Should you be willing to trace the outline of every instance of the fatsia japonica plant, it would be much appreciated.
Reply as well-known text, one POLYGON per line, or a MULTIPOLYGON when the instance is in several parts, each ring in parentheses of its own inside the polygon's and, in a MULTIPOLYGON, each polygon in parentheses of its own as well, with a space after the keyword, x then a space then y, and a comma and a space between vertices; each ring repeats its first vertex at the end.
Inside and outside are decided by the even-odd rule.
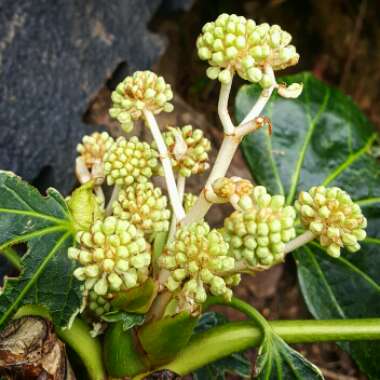
POLYGON ((89 379, 126 378, 143 379, 158 371, 170 371, 180 376, 192 373, 195 379, 221 379, 230 371, 244 378, 252 375, 250 364, 241 352, 251 347, 260 347, 254 374, 259 379, 323 379, 322 372, 287 344, 338 340, 371 379, 380 378, 377 366, 379 344, 373 341, 380 338, 380 290, 376 253, 380 192, 380 169, 369 153, 376 136, 371 126, 347 97, 306 74, 276 80, 275 72, 297 64, 300 56, 291 42, 292 36, 277 25, 259 24, 243 17, 223 14, 204 26, 196 44, 199 58, 208 63, 207 76, 221 83, 217 110, 225 133, 215 163, 208 161, 211 144, 202 131, 191 126, 158 126, 157 114, 173 111, 171 86, 163 78, 150 71, 138 71, 118 84, 112 95, 111 117, 116 119, 126 134, 115 139, 106 132, 96 132, 83 138, 77 149, 76 174, 81 186, 65 199, 56 191, 49 188, 46 198, 12 173, 0 172, 0 249, 20 270, 19 278, 6 278, 0 297, 0 324, 4 328, 11 319, 36 314, 51 320, 59 337, 79 356, 89 379), (252 276, 283 262, 292 251, 296 260, 301 287, 308 307, 317 320, 267 321, 253 306, 233 296, 242 274, 252 276), (255 180, 227 176, 228 168, 240 143, 255 180), (236 103, 238 123, 234 123, 227 109, 234 75, 251 83, 239 91, 236 103), (217 304, 235 308, 247 316, 246 322, 229 322, 221 315, 207 310, 217 304), (217 226, 208 225, 207 215, 211 207, 230 203, 232 212, 217 226), (186 192, 186 180, 207 171, 209 176, 200 194, 186 192), (147 141, 131 135, 137 120, 143 121, 152 138, 147 141), (20 243, 27 243, 28 250, 20 260, 14 249, 20 243), (366 237, 367 219, 372 236, 366 237))

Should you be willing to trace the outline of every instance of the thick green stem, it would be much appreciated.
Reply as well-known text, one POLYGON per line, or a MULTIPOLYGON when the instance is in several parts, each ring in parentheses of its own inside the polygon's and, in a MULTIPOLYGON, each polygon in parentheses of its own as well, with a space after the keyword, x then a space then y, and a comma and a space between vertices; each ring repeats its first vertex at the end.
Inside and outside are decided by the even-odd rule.
POLYGON ((21 271, 22 267, 22 261, 20 257, 16 251, 12 248, 10 247, 6 247, 2 249, 1 253, 17 270, 21 271))
MULTIPOLYGON (((259 345, 263 337, 262 329, 256 326, 251 322, 235 322, 219 326, 197 335, 189 343, 178 355, 175 359, 163 367, 183 376, 216 360, 218 360, 235 352, 243 351, 249 348, 254 347, 259 345)), ((331 341, 376 340, 380 339, 380 319, 355 319, 351 320, 308 320, 278 321, 268 322, 274 333, 278 335, 288 343, 305 343, 331 341)))
POLYGON ((231 307, 241 312, 257 324, 262 330, 265 334, 270 327, 268 321, 253 307, 249 304, 233 296, 230 302, 226 301, 223 297, 217 296, 209 296, 204 306, 204 311, 208 308, 213 305, 223 305, 231 307))
MULTIPOLYGON (((103 365, 101 346, 98 340, 90 335, 90 330, 86 323, 78 318, 76 318, 73 322, 70 328, 65 329, 60 327, 55 326, 55 330, 60 338, 77 353, 87 370, 90 380, 106 380, 106 374, 103 365)), ((14 318, 19 318, 23 316, 40 316, 50 320, 51 318, 46 309, 37 305, 28 305, 19 309, 14 318)))

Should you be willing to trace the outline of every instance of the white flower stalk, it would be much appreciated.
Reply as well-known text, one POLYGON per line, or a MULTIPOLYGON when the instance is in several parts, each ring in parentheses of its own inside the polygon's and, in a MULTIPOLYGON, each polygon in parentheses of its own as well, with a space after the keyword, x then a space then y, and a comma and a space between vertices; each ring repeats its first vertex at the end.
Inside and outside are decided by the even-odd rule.
POLYGON ((79 248, 71 247, 68 251, 69 258, 76 260, 80 265, 74 272, 74 276, 79 280, 84 282, 85 290, 92 290, 100 296, 105 296, 120 291, 129 289, 137 286, 145 281, 148 276, 151 257, 150 246, 144 238, 142 231, 138 230, 133 224, 114 217, 108 217, 103 220, 98 220, 94 223, 89 231, 81 231, 77 233, 76 238, 79 248))
POLYGON ((109 111, 111 117, 116 118, 120 123, 122 127, 126 132, 130 132, 133 128, 133 121, 143 119, 143 110, 145 109, 155 114, 162 112, 171 112, 174 106, 169 102, 173 99, 173 94, 170 85, 166 83, 163 78, 150 71, 137 71, 131 76, 126 77, 117 87, 112 94, 113 107, 109 111))
POLYGON ((185 217, 185 213, 182 204, 178 191, 168 150, 156 120, 152 112, 146 109, 143 110, 147 126, 149 127, 158 150, 163 169, 168 192, 171 205, 175 216, 177 220, 181 220, 185 217))
POLYGON ((164 284, 170 291, 175 293, 178 298, 184 302, 181 307, 193 311, 194 307, 205 302, 208 293, 225 297, 227 299, 231 298, 232 292, 229 286, 237 284, 240 280, 240 276, 231 276, 235 263, 235 259, 228 254, 228 245, 218 231, 210 228, 207 223, 202 222, 184 227, 178 230, 174 239, 170 241, 159 260, 159 264, 162 269, 170 272, 164 284))
POLYGON ((239 202, 240 210, 232 213, 229 217, 225 219, 224 226, 222 233, 224 238, 230 245, 230 253, 237 261, 245 263, 245 266, 252 271, 262 270, 283 261, 285 256, 285 244, 291 240, 296 236, 294 225, 296 213, 292 206, 285 206, 285 198, 281 195, 270 196, 267 192, 264 186, 257 186, 253 190, 251 195, 242 197, 239 202))
POLYGON ((113 215, 134 224, 138 228, 143 231, 146 236, 151 237, 153 233, 168 231, 169 227, 169 222, 171 214, 169 209, 167 208, 168 204, 166 196, 162 194, 162 192, 160 188, 154 186, 150 181, 146 183, 140 183, 131 185, 120 191, 117 201, 113 203, 113 215))
POLYGON ((351 252, 357 252, 360 248, 359 241, 365 239, 366 235, 365 229, 367 225, 367 222, 361 211, 360 206, 354 203, 346 192, 336 187, 328 188, 321 186, 313 187, 307 192, 303 191, 301 192, 295 205, 300 214, 301 220, 304 226, 314 235, 318 237, 321 245, 325 248, 327 253, 333 257, 339 257, 341 249, 344 247, 351 252))

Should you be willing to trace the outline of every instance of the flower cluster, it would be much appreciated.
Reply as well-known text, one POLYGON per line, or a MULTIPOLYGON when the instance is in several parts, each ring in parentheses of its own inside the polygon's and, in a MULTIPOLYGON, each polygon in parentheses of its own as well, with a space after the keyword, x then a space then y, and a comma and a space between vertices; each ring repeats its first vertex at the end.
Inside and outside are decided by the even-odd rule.
POLYGON ((85 281, 85 287, 89 290, 93 289, 96 294, 102 296, 108 294, 110 290, 115 292, 132 288, 144 282, 148 276, 151 258, 150 247, 144 238, 143 233, 132 224, 112 216, 99 220, 94 223, 89 231, 81 231, 77 233, 76 238, 79 248, 71 247, 68 252, 69 257, 79 262, 80 266, 74 271, 74 276, 81 281, 85 281))
POLYGON ((296 213, 292 206, 284 206, 285 200, 282 195, 277 195, 273 196, 269 195, 264 187, 260 186, 255 186, 250 197, 242 197, 240 204, 242 209, 234 212, 225 220, 222 232, 225 240, 229 243, 231 255, 237 260, 245 262, 250 267, 257 269, 268 267, 277 263, 283 261, 285 244, 296 236, 294 224, 296 213))
POLYGON ((169 127, 167 132, 162 135, 169 152, 173 167, 179 174, 185 177, 188 177, 193 174, 200 174, 204 172, 209 168, 208 158, 208 153, 211 149, 211 143, 204 135, 203 131, 199 129, 195 129, 190 125, 186 125, 181 128, 177 128, 169 127))
POLYGON ((326 252, 333 257, 339 257, 341 248, 345 247, 352 252, 358 251, 360 248, 358 241, 362 240, 366 237, 366 233, 364 229, 367 225, 366 219, 363 215, 359 206, 353 202, 348 194, 344 191, 336 187, 328 188, 321 186, 316 187, 312 187, 308 192, 302 191, 299 195, 298 199, 296 203, 296 207, 300 214, 303 225, 319 238, 321 245, 326 248, 326 252))
POLYGON ((264 71, 267 65, 271 66, 273 70, 279 70, 298 63, 299 57, 294 46, 290 44, 292 38, 290 34, 284 31, 277 25, 270 26, 266 23, 258 25, 252 20, 248 20, 241 16, 222 14, 215 21, 205 24, 197 41, 198 54, 200 59, 208 61, 210 65, 206 73, 212 80, 217 78, 223 83, 228 83, 232 80, 232 76, 236 71, 240 77, 251 82, 257 82, 263 87, 271 87, 273 79, 264 71))
POLYGON ((143 118, 143 110, 145 109, 157 114, 163 111, 170 112, 173 110, 173 105, 169 102, 173 99, 173 94, 170 85, 165 82, 164 78, 150 71, 137 71, 131 76, 126 77, 116 88, 116 90, 111 94, 113 105, 109 112, 111 116, 119 121, 122 127, 126 132, 130 132, 133 128, 133 122, 143 118))
POLYGON ((92 168, 95 163, 102 162, 105 154, 110 148, 114 141, 114 139, 106 132, 98 133, 100 132, 94 132, 93 134, 84 136, 81 143, 77 145, 77 151, 81 156, 83 158, 84 162, 88 168, 92 168))
POLYGON ((88 307, 92 313, 99 317, 100 316, 110 311, 111 307, 111 303, 103 296, 98 295, 94 290, 89 291, 88 302, 88 307))
POLYGON ((127 187, 120 192, 118 200, 113 203, 113 215, 119 217, 132 223, 146 234, 151 234, 155 232, 168 231, 169 227, 171 213, 167 206, 167 199, 165 195, 163 195, 161 189, 155 186, 150 182, 145 183, 138 183, 127 187))
POLYGON ((165 284, 168 289, 173 292, 179 291, 186 298, 188 305, 196 304, 200 304, 206 301, 207 295, 207 288, 212 294, 224 296, 227 300, 231 298, 232 292, 228 285, 236 285, 239 281, 240 277, 231 275, 235 264, 235 259, 228 254, 229 246, 224 240, 222 235, 216 229, 210 229, 209 225, 204 222, 200 222, 183 227, 178 230, 174 239, 169 242, 164 252, 159 261, 161 268, 168 270, 170 274, 165 284))
POLYGON ((158 170, 159 163, 158 158, 158 153, 152 146, 145 142, 141 142, 135 135, 129 140, 123 137, 120 137, 112 144, 104 158, 104 168, 108 185, 130 185, 136 182, 145 183, 153 175, 155 170, 158 170))

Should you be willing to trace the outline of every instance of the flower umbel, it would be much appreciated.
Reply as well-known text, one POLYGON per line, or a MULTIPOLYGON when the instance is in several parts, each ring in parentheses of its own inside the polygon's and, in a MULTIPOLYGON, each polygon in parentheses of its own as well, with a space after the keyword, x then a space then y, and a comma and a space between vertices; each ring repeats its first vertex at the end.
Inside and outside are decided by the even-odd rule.
POLYGON ((171 213, 168 207, 166 195, 163 195, 161 189, 155 186, 150 182, 145 183, 138 183, 127 187, 120 192, 118 199, 113 205, 113 215, 117 216, 132 223, 146 234, 150 235, 155 232, 168 231, 171 213))
POLYGON ((294 46, 290 44, 292 38, 290 34, 284 31, 277 25, 270 26, 267 22, 257 26, 254 21, 241 16, 222 14, 213 22, 206 23, 202 29, 202 33, 197 40, 198 56, 203 60, 207 60, 210 65, 206 74, 212 79, 218 78, 221 83, 229 83, 235 71, 242 78, 251 82, 258 82, 263 88, 272 86, 272 79, 266 74, 264 69, 266 65, 270 65, 273 70, 279 70, 296 64, 300 58, 294 46))
POLYGON ((136 182, 145 183, 153 175, 155 170, 158 170, 159 163, 158 158, 158 152, 146 142, 142 142, 134 135, 130 140, 120 136, 110 148, 104 158, 104 168, 108 185, 130 185, 136 182))
POLYGON ((111 116, 119 121, 122 127, 126 132, 130 132, 133 128, 133 122, 143 118, 143 110, 146 109, 155 114, 162 112, 171 112, 174 106, 169 102, 173 99, 173 94, 170 85, 165 82, 164 78, 150 71, 137 71, 131 76, 126 77, 116 88, 112 95, 112 99, 113 105, 109 112, 111 116))
POLYGON ((255 270, 261 270, 283 261, 285 244, 296 236, 294 224, 296 213, 292 206, 284 206, 285 200, 282 195, 277 195, 273 196, 269 195, 264 187, 260 186, 256 186, 253 190, 251 196, 242 197, 240 201, 241 210, 235 211, 226 219, 224 224, 223 235, 225 239, 230 245, 230 253, 237 260, 245 262, 250 269, 255 270))
POLYGON ((85 231, 77 232, 76 239, 79 244, 79 248, 71 247, 68 252, 69 257, 79 262, 80 266, 74 272, 74 276, 81 281, 85 281, 85 288, 89 290, 93 289, 97 295, 104 296, 111 292, 115 292, 132 288, 144 282, 149 274, 149 267, 151 259, 150 246, 144 238, 142 231, 138 230, 133 224, 112 216, 102 220, 96 221, 92 226, 89 232, 85 231))
POLYGON ((224 296, 228 300, 233 295, 229 285, 239 282, 239 276, 231 276, 235 263, 235 259, 229 256, 228 251, 229 246, 224 240, 222 235, 216 229, 211 229, 207 223, 201 221, 179 229, 176 234, 175 239, 169 242, 164 252, 159 261, 161 268, 171 271, 165 285, 170 291, 179 293, 179 298, 183 297, 186 307, 190 308, 196 304, 200 304, 206 301, 208 289, 211 294, 224 296))
POLYGON ((316 187, 312 187, 308 192, 302 191, 299 195, 298 199, 296 203, 296 207, 300 214, 303 225, 319 238, 322 247, 325 247, 328 254, 334 257, 339 257, 341 248, 346 247, 350 252, 354 252, 360 249, 359 241, 363 240, 366 236, 365 230, 367 222, 361 211, 360 206, 354 203, 346 192, 336 187, 328 188, 321 186, 316 187))
POLYGON ((81 143, 77 145, 77 151, 83 158, 84 162, 88 168, 92 168, 94 164, 98 162, 102 162, 105 154, 110 148, 114 141, 114 139, 106 132, 98 133, 100 132, 94 132, 93 134, 84 136, 81 143))
POLYGON ((179 174, 185 177, 188 177, 193 174, 200 174, 204 172, 209 168, 208 158, 208 153, 211 149, 211 143, 204 135, 203 131, 199 129, 195 129, 190 125, 186 125, 181 128, 170 128, 163 136, 169 152, 173 167, 179 174), (179 143, 178 138, 183 142, 183 151, 181 151, 176 149, 179 143))

